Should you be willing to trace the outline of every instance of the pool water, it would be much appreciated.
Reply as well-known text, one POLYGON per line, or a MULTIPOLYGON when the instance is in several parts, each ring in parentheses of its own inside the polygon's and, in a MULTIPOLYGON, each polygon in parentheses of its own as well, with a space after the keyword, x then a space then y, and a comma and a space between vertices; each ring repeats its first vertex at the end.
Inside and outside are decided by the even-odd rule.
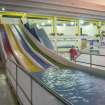
POLYGON ((81 71, 75 70, 65 69, 67 70, 63 69, 52 69, 52 68, 47 71, 37 76, 43 81, 43 82, 47 84, 47 86, 55 91, 61 96, 75 105, 105 105, 105 79, 103 78, 92 75, 89 74, 81 71))

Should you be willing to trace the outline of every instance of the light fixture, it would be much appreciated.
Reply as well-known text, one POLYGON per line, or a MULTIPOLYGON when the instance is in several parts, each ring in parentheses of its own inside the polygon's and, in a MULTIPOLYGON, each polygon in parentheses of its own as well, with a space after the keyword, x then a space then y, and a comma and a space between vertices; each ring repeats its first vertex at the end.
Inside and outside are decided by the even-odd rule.
POLYGON ((26 13, 23 13, 23 17, 26 17, 26 13))
POLYGON ((63 26, 65 27, 66 25, 64 22, 63 26))
POLYGON ((48 20, 49 25, 51 22, 51 20, 48 20))
POLYGON ((2 8, 2 11, 5 11, 5 8, 2 8))
POLYGON ((70 22, 71 25, 74 25, 74 22, 70 22))

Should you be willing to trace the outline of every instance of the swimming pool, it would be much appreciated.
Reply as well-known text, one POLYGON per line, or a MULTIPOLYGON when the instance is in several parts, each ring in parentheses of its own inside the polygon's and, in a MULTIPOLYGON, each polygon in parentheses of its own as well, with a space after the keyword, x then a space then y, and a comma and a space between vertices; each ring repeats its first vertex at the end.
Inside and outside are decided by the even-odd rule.
POLYGON ((88 73, 82 72, 84 71, 65 69, 67 70, 63 69, 54 69, 52 68, 39 75, 36 76, 38 77, 51 89, 52 89, 57 92, 60 96, 65 98, 68 102, 69 101, 75 105, 105 105, 105 79, 103 78, 92 75, 91 75, 88 73))

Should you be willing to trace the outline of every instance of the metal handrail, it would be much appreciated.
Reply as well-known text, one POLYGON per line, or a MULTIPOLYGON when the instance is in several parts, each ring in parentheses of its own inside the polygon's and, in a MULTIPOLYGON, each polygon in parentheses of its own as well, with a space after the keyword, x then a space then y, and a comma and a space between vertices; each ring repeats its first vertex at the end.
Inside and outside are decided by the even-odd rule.
POLYGON ((90 63, 81 61, 80 60, 76 60, 76 62, 84 63, 85 64, 89 64, 90 65, 90 69, 92 65, 93 66, 105 67, 104 65, 100 65, 92 63, 92 55, 97 56, 104 56, 105 58, 105 55, 97 54, 95 54, 91 53, 91 50, 90 53, 82 53, 81 52, 79 56, 82 54, 90 55, 90 63))
POLYGON ((88 53, 80 53, 80 55, 83 54, 91 55, 90 54, 92 55, 99 56, 105 56, 105 55, 100 54, 96 54, 88 53))
MULTIPOLYGON (((81 61, 75 61, 78 62, 86 64, 89 64, 90 66, 90 63, 81 61)), ((92 62, 92 65, 96 66, 105 67, 105 66, 101 65, 93 64, 92 62)))
MULTIPOLYGON (((82 52, 83 53, 79 52, 79 55, 84 54, 90 55, 90 54, 91 53, 91 54, 92 55, 99 56, 105 56, 105 55, 99 54, 94 54, 90 52, 90 53, 85 53, 84 51, 84 53, 82 52)), ((69 51, 59 51, 59 53, 69 53, 69 51)))
MULTIPOLYGON (((74 105, 66 99, 63 97, 62 96, 58 95, 58 93, 52 89, 50 88, 38 78, 37 77, 33 77, 30 72, 30 73, 26 70, 22 66, 11 60, 11 59, 8 59, 6 62, 8 62, 9 61, 16 65, 16 83, 17 85, 20 85, 17 83, 17 68, 20 68, 21 71, 22 71, 26 74, 31 78, 31 101, 28 99, 30 102, 31 105, 34 105, 32 104, 32 80, 39 84, 40 86, 43 87, 45 90, 52 94, 52 95, 55 96, 58 100, 61 101, 64 105, 74 105)), ((26 94, 24 94, 26 98, 27 98, 26 94)), ((22 89, 23 92, 24 93, 24 90, 22 89)), ((17 95, 17 92, 16 92, 16 95, 17 95)), ((19 86, 21 88, 21 86, 19 86)), ((17 86, 16 86, 17 89, 17 86)), ((17 91, 17 90, 16 90, 17 91)))
MULTIPOLYGON (((82 53, 80 52, 78 56, 77 55, 76 59, 81 56, 81 54, 91 55, 90 56, 90 63, 78 60, 75 61, 78 62, 86 64, 89 64, 91 66, 93 65, 96 66, 105 67, 104 65, 100 65, 92 63, 92 55, 97 56, 104 56, 105 58, 105 55, 99 54, 94 54, 90 52, 91 53, 84 53, 86 52, 82 53)), ((63 51, 67 53, 69 52, 67 51, 63 51)), ((90 68, 91 68, 91 67, 90 67, 90 68)))

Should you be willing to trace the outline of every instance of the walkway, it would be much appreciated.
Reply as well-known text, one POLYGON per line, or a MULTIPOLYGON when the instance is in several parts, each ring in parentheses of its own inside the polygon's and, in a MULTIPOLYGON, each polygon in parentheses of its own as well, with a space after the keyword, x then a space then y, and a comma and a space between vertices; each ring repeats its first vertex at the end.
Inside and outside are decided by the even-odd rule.
POLYGON ((7 83, 5 73, 4 75, 4 70, 2 69, 0 69, 0 105, 17 105, 16 102, 16 100, 14 99, 10 89, 7 83))

